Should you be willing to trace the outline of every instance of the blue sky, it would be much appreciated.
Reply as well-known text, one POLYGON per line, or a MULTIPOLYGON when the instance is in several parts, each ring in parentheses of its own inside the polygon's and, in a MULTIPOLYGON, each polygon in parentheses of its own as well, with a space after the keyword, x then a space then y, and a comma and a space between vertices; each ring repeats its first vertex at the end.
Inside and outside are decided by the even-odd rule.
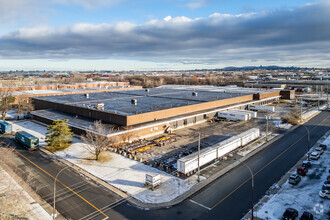
POLYGON ((232 66, 259 65, 329 66, 330 26, 330 5, 329 0, 218 0, 115 0, 0 0, 0 70, 33 69, 83 70, 106 69, 116 70, 133 69, 139 70, 213 68, 232 66))

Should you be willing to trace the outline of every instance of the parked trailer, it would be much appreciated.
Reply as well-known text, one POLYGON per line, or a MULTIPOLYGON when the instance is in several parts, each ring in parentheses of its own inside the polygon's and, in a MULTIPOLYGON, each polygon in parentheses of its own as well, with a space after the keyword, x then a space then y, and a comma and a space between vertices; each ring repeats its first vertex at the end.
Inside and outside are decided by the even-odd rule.
POLYGON ((248 115, 248 119, 249 121, 252 117, 252 114, 250 113, 245 112, 241 112, 237 110, 228 110, 229 113, 235 114, 248 115))
POLYGON ((32 150, 36 149, 39 145, 39 138, 36 137, 24 131, 20 131, 15 133, 15 140, 22 144, 30 150, 32 150))
POLYGON ((268 112, 266 111, 271 112, 275 112, 275 108, 274 106, 270 106, 256 105, 248 105, 248 109, 250 110, 259 111, 268 112))
POLYGON ((4 121, 0 121, 0 132, 3 133, 8 133, 12 132, 12 124, 8 122, 4 121))
POLYGON ((251 118, 257 118, 257 112, 256 111, 252 111, 237 109, 232 109, 234 110, 230 110, 234 112, 243 113, 250 114, 251 116, 251 118))
MULTIPOLYGON (((178 161, 177 159, 177 171, 186 175, 191 173, 192 174, 198 167, 198 152, 195 152, 195 153, 179 159, 178 161)), ((199 165, 202 166, 206 164, 215 159, 216 159, 217 155, 217 151, 215 148, 209 147, 200 151, 200 158, 199 165)))
POLYGON ((250 115, 248 114, 239 113, 235 113, 227 111, 222 111, 224 112, 219 112, 217 113, 217 117, 221 118, 225 118, 225 119, 234 121, 241 120, 245 121, 250 119, 250 115))
MULTIPOLYGON (((217 159, 240 147, 245 145, 250 142, 256 139, 260 136, 260 130, 257 128, 253 128, 249 130, 218 143, 218 144, 212 146, 204 149, 200 151, 200 158, 199 165, 202 166, 209 163, 213 160, 217 159)), ((182 174, 189 175, 193 173, 197 170, 198 166, 198 151, 192 154, 177 160, 177 171, 182 174)))

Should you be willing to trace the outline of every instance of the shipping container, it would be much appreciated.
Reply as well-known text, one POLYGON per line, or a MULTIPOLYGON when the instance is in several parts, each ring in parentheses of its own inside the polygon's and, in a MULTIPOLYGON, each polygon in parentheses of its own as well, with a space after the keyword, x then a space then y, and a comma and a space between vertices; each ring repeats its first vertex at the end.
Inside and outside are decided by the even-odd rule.
MULTIPOLYGON (((204 149, 200 151, 200 159, 199 163, 200 167, 209 163, 219 158, 220 158, 241 146, 243 146, 256 139, 260 136, 260 130, 257 128, 253 128, 240 134, 232 137, 210 147, 204 149)), ((198 168, 198 151, 192 154, 177 160, 177 171, 182 174, 188 175, 194 173, 198 168)))
POLYGON ((36 137, 24 131, 18 131, 20 132, 16 132, 15 136, 15 140, 22 144, 30 150, 36 149, 39 145, 39 139, 36 137))
POLYGON ((248 109, 251 110, 257 111, 270 112, 275 112, 275 108, 274 106, 270 106, 256 105, 248 105, 248 109))
POLYGON ((12 124, 8 122, 4 121, 0 121, 0 132, 3 133, 8 133, 12 132, 12 124))
POLYGON ((249 120, 251 116, 248 114, 240 113, 236 113, 228 111, 222 111, 224 112, 219 112, 217 113, 217 117, 222 118, 233 121, 243 120, 244 121, 249 120))

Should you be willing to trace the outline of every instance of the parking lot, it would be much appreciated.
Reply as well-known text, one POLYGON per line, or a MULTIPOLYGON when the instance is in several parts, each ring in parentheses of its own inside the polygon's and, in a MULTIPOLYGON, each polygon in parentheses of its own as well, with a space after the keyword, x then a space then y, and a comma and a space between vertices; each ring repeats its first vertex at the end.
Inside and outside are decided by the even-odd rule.
POLYGON ((298 211, 298 218, 302 215, 304 211, 310 212, 314 217, 314 219, 324 220, 325 219, 329 219, 330 213, 330 201, 324 198, 321 198, 319 194, 325 181, 330 174, 329 172, 330 168, 330 131, 319 140, 311 150, 312 153, 321 144, 327 145, 327 148, 320 157, 316 160, 311 159, 311 167, 309 167, 305 176, 300 176, 300 181, 295 185, 289 183, 290 176, 297 173, 297 169, 301 166, 303 161, 306 161, 307 155, 301 160, 277 183, 273 185, 273 186, 259 203, 255 207, 255 216, 262 219, 281 219, 282 215, 287 208, 292 208, 298 211))

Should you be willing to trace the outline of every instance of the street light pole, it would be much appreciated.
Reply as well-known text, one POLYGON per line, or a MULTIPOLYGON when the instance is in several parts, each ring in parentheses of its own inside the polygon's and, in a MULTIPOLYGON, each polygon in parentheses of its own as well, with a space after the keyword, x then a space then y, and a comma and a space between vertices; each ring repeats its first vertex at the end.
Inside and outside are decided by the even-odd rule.
POLYGON ((248 165, 246 163, 242 162, 248 169, 250 171, 252 183, 251 188, 251 194, 252 192, 251 199, 251 219, 253 220, 254 218, 254 175, 252 171, 248 165))
POLYGON ((302 97, 300 100, 300 121, 302 121, 302 97))
POLYGON ((303 127, 307 130, 308 140, 308 161, 310 161, 310 151, 309 153, 310 149, 310 132, 308 128, 304 125, 302 124, 303 127))
POLYGON ((198 146, 198 182, 200 182, 200 134, 199 132, 198 146))
POLYGON ((59 174, 66 169, 70 167, 65 167, 61 169, 57 174, 54 181, 54 190, 53 205, 53 220, 55 219, 56 215, 55 203, 56 201, 56 184, 59 174))
POLYGON ((268 130, 269 118, 269 114, 267 111, 266 118, 267 122, 266 129, 266 142, 268 142, 268 130))

